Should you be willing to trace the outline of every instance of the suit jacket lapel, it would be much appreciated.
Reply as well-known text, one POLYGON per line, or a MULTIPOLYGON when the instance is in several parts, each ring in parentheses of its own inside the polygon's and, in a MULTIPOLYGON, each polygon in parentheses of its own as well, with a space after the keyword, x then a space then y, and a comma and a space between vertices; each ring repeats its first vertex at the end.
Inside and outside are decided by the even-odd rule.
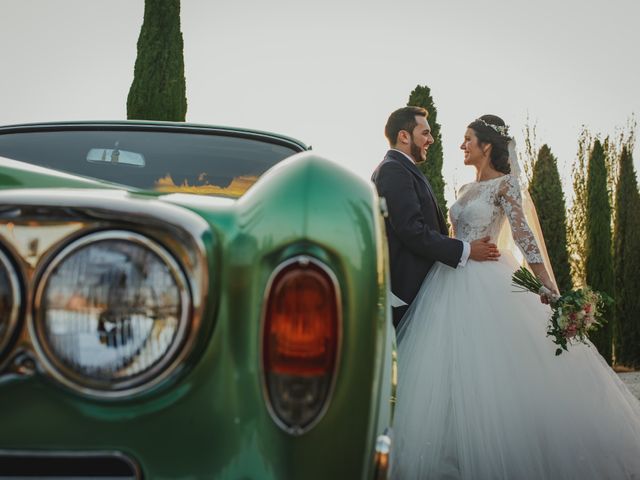
POLYGON ((448 234, 448 230, 446 227, 444 216, 439 206, 431 186, 427 178, 419 169, 416 164, 407 158, 401 153, 394 150, 389 150, 388 155, 392 157, 393 159, 398 161, 412 172, 418 179, 424 183, 430 196, 436 210, 440 229, 442 234, 448 234))

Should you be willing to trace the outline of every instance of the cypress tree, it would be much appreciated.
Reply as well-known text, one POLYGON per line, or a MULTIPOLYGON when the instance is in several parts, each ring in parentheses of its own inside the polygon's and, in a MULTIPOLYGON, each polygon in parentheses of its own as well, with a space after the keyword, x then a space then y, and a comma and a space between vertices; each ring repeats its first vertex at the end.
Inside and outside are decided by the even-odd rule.
POLYGON ((418 85, 411 93, 407 105, 414 106, 423 107, 429 112, 428 119, 434 141, 427 151, 427 160, 418 166, 423 173, 427 178, 432 187, 438 204, 448 224, 448 212, 444 194, 445 182, 442 174, 443 158, 443 151, 441 133, 441 127, 437 120, 437 111, 429 87, 418 85))
MULTIPOLYGON (((613 296, 613 270, 611 228, 611 207, 609 201, 609 193, 607 187, 607 172, 605 162, 605 151, 600 141, 596 140, 590 154, 587 173, 586 198, 587 202, 585 254, 586 283, 594 289, 613 296)), ((604 318, 608 321, 599 330, 591 335, 591 339, 607 362, 611 364, 612 356, 612 342, 613 320, 611 311, 606 311, 604 318)))
POLYGON ((587 159, 593 140, 591 133, 584 126, 578 141, 578 148, 577 155, 572 167, 573 190, 574 196, 572 205, 569 211, 567 238, 568 243, 573 284, 577 286, 583 286, 586 282, 585 268, 586 250, 586 227, 587 205, 587 159))
POLYGON ((164 120, 169 121, 184 121, 187 109, 185 76, 184 75, 183 40, 180 28, 180 0, 145 0, 144 19, 137 45, 137 56, 134 72, 134 77, 127 100, 127 118, 132 119, 164 120))
POLYGON ((616 323, 616 363, 635 368, 640 367, 640 214, 640 195, 630 147, 625 145, 619 158, 617 187, 615 197, 614 258, 615 313, 616 323))
POLYGON ((557 160, 546 143, 540 148, 537 159, 532 168, 531 180, 529 184, 529 191, 537 211, 541 227, 551 264, 553 268, 558 286, 561 292, 570 291, 572 286, 567 245, 567 229, 565 205, 565 201, 557 165, 557 160))

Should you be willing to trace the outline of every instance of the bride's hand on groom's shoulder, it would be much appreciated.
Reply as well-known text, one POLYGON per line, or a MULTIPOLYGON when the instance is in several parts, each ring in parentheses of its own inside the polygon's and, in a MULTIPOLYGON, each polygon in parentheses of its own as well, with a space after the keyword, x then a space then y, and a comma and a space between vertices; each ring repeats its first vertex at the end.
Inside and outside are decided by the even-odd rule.
POLYGON ((470 243, 470 253, 469 258, 476 261, 497 261, 500 256, 499 250, 495 244, 490 242, 490 237, 488 236, 475 240, 470 243))

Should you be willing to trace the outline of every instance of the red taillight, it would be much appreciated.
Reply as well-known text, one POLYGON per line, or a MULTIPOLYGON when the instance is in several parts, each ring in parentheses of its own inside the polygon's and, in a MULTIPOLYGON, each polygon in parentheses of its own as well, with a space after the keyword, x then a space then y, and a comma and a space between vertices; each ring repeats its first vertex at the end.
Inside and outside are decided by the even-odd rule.
POLYGON ((283 271, 276 278, 268 298, 265 328, 265 367, 269 372, 305 376, 323 375, 331 371, 334 363, 337 344, 337 326, 336 295, 332 284, 325 273, 320 271, 318 267, 309 264, 305 267, 295 265, 283 271))
POLYGON ((328 269, 318 262, 307 257, 298 257, 279 269, 272 280, 266 299, 266 309, 263 332, 263 361, 265 378, 272 410, 285 428, 293 433, 300 433, 318 418, 327 400, 337 360, 340 305, 336 279, 328 269))

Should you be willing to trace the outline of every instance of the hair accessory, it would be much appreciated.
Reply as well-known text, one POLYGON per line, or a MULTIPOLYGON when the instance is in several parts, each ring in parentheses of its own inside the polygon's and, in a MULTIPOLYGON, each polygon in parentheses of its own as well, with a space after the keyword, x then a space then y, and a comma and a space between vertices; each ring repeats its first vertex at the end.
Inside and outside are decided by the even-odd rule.
POLYGON ((509 137, 508 131, 510 126, 506 125, 502 126, 503 125, 497 125, 491 124, 482 119, 479 118, 474 121, 479 122, 488 127, 491 128, 499 134, 506 137, 509 137))

